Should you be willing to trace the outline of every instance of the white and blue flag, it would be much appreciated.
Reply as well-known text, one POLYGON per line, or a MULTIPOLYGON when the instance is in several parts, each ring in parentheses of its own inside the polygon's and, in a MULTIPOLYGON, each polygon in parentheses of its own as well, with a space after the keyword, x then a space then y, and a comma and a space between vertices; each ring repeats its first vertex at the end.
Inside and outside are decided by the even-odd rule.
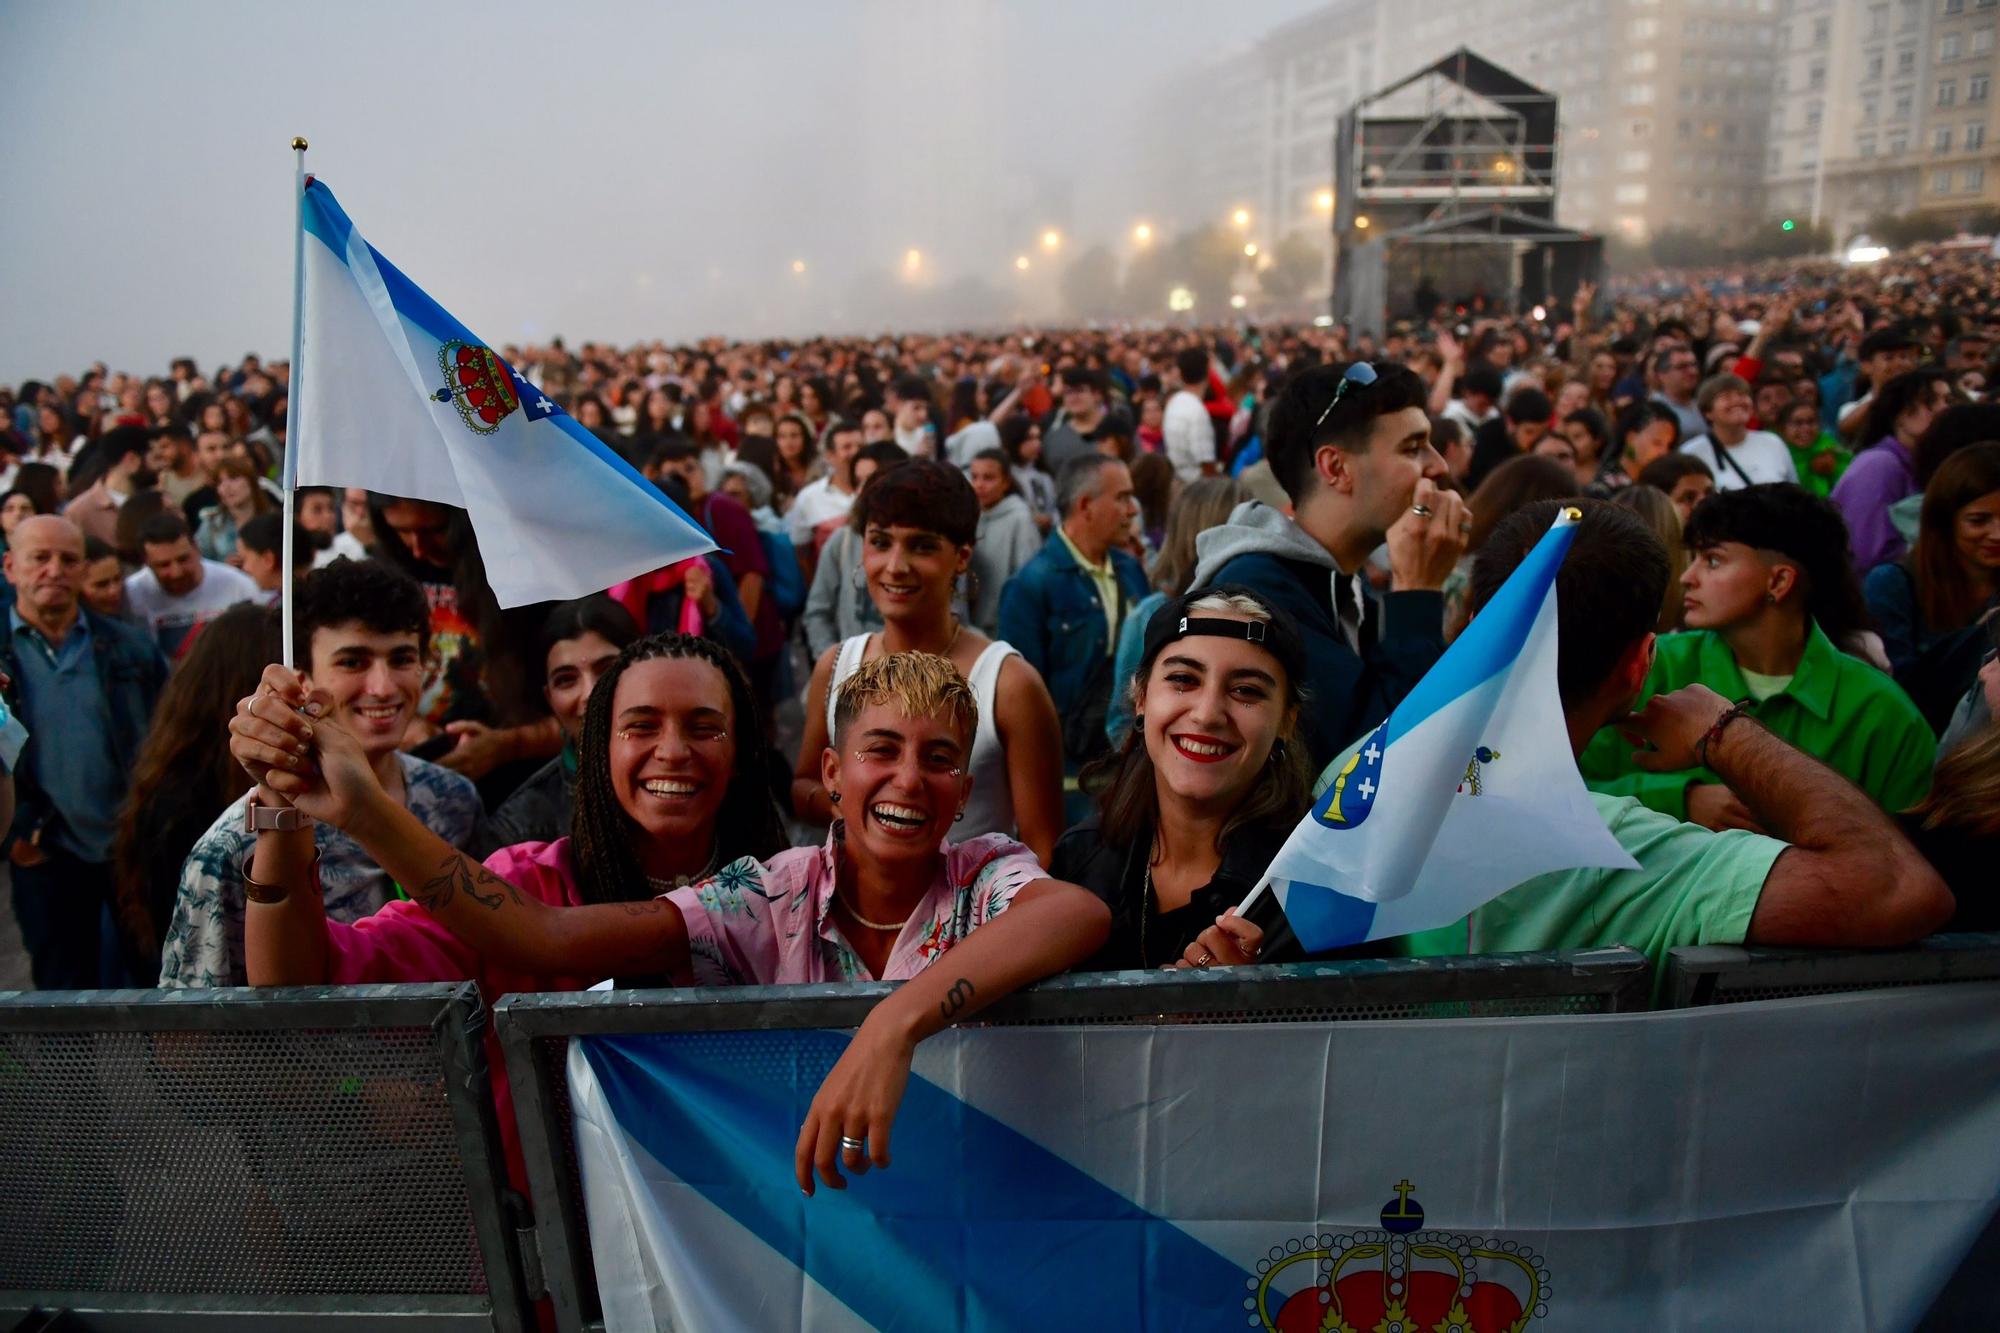
MULTIPOLYGON (((891 1135, 892 1164, 805 1199, 793 1179, 794 1142, 818 1085, 849 1042, 847 1033, 776 1028, 584 1037, 571 1042, 567 1073, 593 1272, 608 1333, 1037 1333, 1085 1329, 1119 1333, 1387 1333, 1600 1333, 1604 1330, 1911 1329, 1960 1262, 1991 1308, 1992 1262, 1966 1253, 2000 1201, 2000 1038, 1993 983, 1921 987, 1669 1012, 1381 1021, 1259 1021, 1219 1023, 954 1028, 920 1044, 891 1135)), ((791 1021, 801 1002, 773 988, 774 1022, 791 1021)), ((1284 1014, 1283 979, 1261 1000, 1284 1014)))
POLYGON ((1539 874, 1572 867, 1635 867, 1595 811, 1571 753, 1557 685, 1557 575, 1581 515, 1568 509, 1388 719, 1329 767, 1312 807, 1270 864, 1266 880, 1304 949, 1311 952, 1447 926, 1508 889, 1539 874))
POLYGON ((654 486, 454 318, 362 238, 323 181, 311 180, 303 204, 302 365, 294 368, 299 438, 291 442, 298 484, 359 487, 464 508, 470 514, 491 585, 502 607, 582 596, 716 548, 711 538, 654 486))

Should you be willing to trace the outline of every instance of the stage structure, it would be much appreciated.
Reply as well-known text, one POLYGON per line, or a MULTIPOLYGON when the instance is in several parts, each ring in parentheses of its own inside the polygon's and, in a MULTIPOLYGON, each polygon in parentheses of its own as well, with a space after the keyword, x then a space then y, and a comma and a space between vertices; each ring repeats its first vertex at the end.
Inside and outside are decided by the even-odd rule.
POLYGON ((1597 278, 1602 262, 1602 239, 1555 223, 1559 178, 1558 98, 1462 47, 1349 108, 1339 120, 1335 144, 1335 319, 1379 335, 1389 323, 1418 314, 1419 294, 1455 304, 1483 295, 1488 310, 1518 313, 1553 295, 1564 309, 1580 281, 1597 278))

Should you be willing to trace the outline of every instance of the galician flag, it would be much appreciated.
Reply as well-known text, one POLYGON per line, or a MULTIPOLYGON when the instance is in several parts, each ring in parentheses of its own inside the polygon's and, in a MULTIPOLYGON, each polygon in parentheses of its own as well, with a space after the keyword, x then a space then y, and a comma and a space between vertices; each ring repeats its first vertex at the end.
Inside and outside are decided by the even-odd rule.
POLYGON ((1312 807, 1271 862, 1266 880, 1305 950, 1316 951, 1447 926, 1522 881, 1559 868, 1636 866, 1596 813, 1576 767, 1558 692, 1556 575, 1573 539, 1579 512, 1568 509, 1387 720, 1328 768, 1312 807))
POLYGON ((358 487, 465 508, 470 514, 492 588, 503 607, 583 596, 717 547, 705 532, 640 474, 513 368, 365 241, 323 182, 311 180, 303 202, 302 364, 295 369, 299 408, 295 451, 297 484, 358 487))

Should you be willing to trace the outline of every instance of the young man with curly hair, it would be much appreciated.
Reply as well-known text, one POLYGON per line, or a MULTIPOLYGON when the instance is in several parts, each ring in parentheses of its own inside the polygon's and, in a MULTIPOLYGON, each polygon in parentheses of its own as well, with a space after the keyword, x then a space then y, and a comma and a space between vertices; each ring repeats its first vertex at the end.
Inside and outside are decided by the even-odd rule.
MULTIPOLYGON (((305 656, 307 680, 334 696, 329 716, 360 740, 384 789, 450 845, 482 854, 482 806, 469 779, 399 750, 423 683, 430 611, 422 588, 410 577, 380 562, 342 560, 307 575, 294 592, 294 629, 305 656)), ((246 790, 195 844, 184 865, 175 911, 164 943, 160 985, 170 987, 247 985, 243 948, 244 866, 255 841, 252 817, 268 819, 278 812, 253 808, 252 792, 246 790)), ((326 916, 344 922, 366 917, 402 893, 396 883, 347 835, 327 825, 314 829, 326 916)))

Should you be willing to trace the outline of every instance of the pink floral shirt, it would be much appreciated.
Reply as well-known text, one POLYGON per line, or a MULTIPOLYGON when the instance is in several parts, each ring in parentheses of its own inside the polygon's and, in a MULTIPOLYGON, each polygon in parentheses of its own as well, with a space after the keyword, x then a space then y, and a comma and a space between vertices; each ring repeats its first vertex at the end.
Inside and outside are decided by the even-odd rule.
MULTIPOLYGON (((744 857, 704 881, 664 895, 681 910, 687 926, 694 981, 702 985, 802 984, 872 979, 832 916, 838 849, 832 833, 822 846, 784 851, 763 864, 744 857)), ((916 908, 898 936, 880 980, 904 980, 921 972, 972 930, 1003 912, 1024 885, 1049 876, 1027 847, 1001 834, 991 834, 944 846, 944 872, 916 908)))

